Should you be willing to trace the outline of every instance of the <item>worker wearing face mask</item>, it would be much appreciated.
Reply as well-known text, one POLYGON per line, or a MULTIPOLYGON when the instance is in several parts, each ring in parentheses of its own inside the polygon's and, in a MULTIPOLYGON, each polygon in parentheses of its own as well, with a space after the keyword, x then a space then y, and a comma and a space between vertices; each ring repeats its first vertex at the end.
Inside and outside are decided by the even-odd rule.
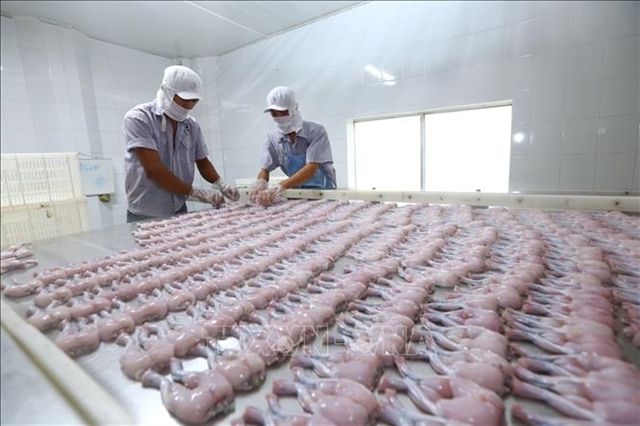
POLYGON ((253 202, 258 201, 262 204, 269 204, 285 190, 291 188, 336 189, 336 174, 333 164, 332 154, 327 132, 322 125, 304 120, 300 114, 294 92, 290 87, 278 86, 271 90, 267 96, 267 108, 264 112, 269 112, 277 129, 269 133, 261 155, 260 165, 261 169, 252 188, 250 197, 253 202), (276 186, 268 188, 269 173, 278 167, 289 177, 276 186))
POLYGON ((220 207, 225 198, 235 201, 241 196, 233 185, 225 183, 207 156, 208 152, 200 126, 190 114, 200 99, 201 78, 192 70, 183 66, 171 66, 165 69, 163 81, 154 101, 139 105, 130 110, 124 117, 123 128, 126 146, 125 159, 125 184, 128 204, 127 221, 131 222, 154 217, 166 217, 187 212, 186 200, 197 201, 220 207), (202 178, 213 184, 211 188, 198 188, 192 186, 196 166, 202 178))

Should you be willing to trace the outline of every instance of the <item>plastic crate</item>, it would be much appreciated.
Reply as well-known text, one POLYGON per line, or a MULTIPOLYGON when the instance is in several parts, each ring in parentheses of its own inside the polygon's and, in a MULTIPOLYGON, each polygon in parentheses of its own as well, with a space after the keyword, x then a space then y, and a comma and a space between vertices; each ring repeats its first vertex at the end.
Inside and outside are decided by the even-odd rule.
POLYGON ((33 205, 17 207, 2 207, 0 245, 2 249, 14 244, 36 241, 68 234, 86 231, 91 229, 86 199, 53 202, 39 205, 33 205))
POLYGON ((67 200, 76 200, 84 197, 80 175, 78 153, 44 153, 40 154, 0 154, 1 189, 0 194, 2 208, 7 207, 23 206, 67 200))

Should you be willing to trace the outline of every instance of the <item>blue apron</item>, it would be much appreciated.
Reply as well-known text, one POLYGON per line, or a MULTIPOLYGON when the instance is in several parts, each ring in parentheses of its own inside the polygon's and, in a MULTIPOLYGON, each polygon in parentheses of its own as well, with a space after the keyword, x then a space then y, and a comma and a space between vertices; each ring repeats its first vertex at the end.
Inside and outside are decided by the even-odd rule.
MULTIPOLYGON (((290 142, 285 140, 284 147, 286 158, 286 162, 285 166, 289 177, 294 174, 306 165, 306 155, 293 155, 291 152, 290 142)), ((311 179, 299 186, 300 188, 315 189, 332 189, 333 186, 331 181, 327 176, 325 171, 320 166, 311 179)))

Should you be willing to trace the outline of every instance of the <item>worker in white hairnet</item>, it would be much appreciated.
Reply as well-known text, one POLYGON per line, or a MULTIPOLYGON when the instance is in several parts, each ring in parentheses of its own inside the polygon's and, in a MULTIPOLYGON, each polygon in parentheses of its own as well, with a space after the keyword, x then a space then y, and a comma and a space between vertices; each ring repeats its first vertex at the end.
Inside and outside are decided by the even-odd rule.
POLYGON ((265 205, 272 203, 285 189, 293 188, 336 189, 336 173, 334 168, 331 148, 327 132, 322 125, 304 120, 300 114, 294 92, 290 87, 278 86, 271 90, 267 96, 267 108, 264 112, 269 112, 277 129, 268 133, 260 161, 261 169, 258 174, 257 179, 251 190, 250 199, 255 202, 265 205), (289 178, 270 188, 268 183, 270 172, 279 167, 289 178))
POLYGON ((196 201, 218 206, 225 202, 225 197, 235 202, 241 197, 236 187, 225 182, 207 156, 208 152, 200 126, 190 114, 200 99, 201 79, 192 69, 177 65, 166 68, 161 86, 154 101, 138 105, 125 114, 123 125, 126 146, 125 159, 125 184, 128 204, 127 221, 132 222, 149 218, 166 217, 187 212, 186 200, 196 201), (201 176, 213 185, 209 188, 192 187, 196 165, 201 176))

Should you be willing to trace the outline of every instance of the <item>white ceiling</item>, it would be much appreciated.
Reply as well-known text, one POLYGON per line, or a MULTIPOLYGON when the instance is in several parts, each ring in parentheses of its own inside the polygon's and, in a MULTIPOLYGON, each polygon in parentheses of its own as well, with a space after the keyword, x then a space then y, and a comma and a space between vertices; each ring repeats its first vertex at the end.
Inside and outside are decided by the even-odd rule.
POLYGON ((169 58, 183 57, 189 59, 197 57, 216 56, 366 2, 360 1, 8 1, 2 0, 0 9, 4 15, 35 17, 72 27, 92 38, 169 58))

